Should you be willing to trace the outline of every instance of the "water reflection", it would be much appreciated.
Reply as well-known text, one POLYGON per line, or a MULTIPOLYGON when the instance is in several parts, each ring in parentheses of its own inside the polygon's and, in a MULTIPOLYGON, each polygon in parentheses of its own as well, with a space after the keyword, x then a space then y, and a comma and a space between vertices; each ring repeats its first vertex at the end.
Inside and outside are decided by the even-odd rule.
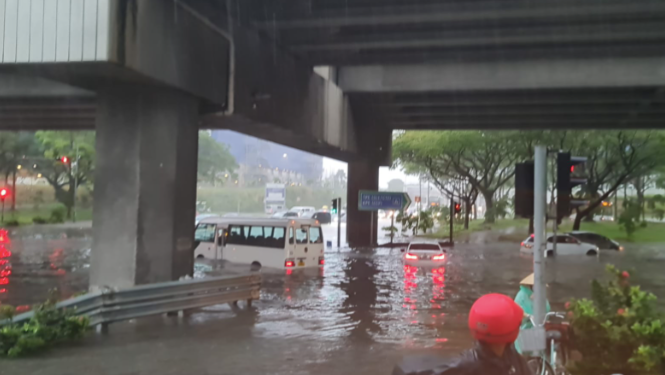
POLYGON ((66 298, 74 294, 87 289, 91 236, 90 229, 64 228, 41 228, 41 233, 35 233, 33 228, 26 227, 13 230, 0 229, 0 303, 17 306, 20 311, 29 309, 31 305, 42 302, 47 298, 50 290, 57 290, 60 298, 66 298))
POLYGON ((338 285, 346 294, 346 298, 343 303, 340 311, 348 316, 353 323, 348 336, 355 341, 366 342, 372 341, 372 335, 380 331, 379 325, 375 322, 375 318, 373 308, 377 301, 377 297, 378 293, 375 278, 378 273, 376 262, 370 257, 365 256, 361 257, 351 257, 346 259, 346 265, 344 269, 345 280, 338 285))

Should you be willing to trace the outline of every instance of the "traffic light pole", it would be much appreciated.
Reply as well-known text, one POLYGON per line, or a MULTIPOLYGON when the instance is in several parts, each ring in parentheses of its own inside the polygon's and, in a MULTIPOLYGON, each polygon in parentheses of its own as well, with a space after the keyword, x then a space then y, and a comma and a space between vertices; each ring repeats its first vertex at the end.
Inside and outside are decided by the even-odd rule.
POLYGON ((452 246, 453 240, 453 230, 454 210, 454 199, 451 195, 450 200, 450 211, 449 230, 449 241, 452 246))
POLYGON ((543 250, 545 228, 546 200, 547 150, 545 146, 536 146, 534 158, 534 245, 533 249, 534 269, 534 313, 535 321, 540 324, 544 319, 546 309, 546 305, 544 275, 543 250))
POLYGON ((337 234, 337 243, 338 251, 341 245, 341 214, 342 200, 341 198, 337 198, 338 203, 337 212, 338 219, 337 234))

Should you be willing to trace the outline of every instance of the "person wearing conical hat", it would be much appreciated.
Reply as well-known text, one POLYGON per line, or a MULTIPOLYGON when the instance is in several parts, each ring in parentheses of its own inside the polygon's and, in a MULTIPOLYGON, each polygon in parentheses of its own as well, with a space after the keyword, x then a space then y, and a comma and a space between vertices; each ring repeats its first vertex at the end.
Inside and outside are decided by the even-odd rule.
MULTIPOLYGON (((535 279, 534 273, 532 273, 525 277, 520 283, 520 288, 515 298, 515 302, 521 307, 524 312, 524 318, 520 330, 532 328, 533 326, 529 317, 531 315, 533 315, 533 310, 534 296, 533 287, 535 279)), ((546 313, 550 311, 550 305, 546 298, 546 313)), ((521 353, 521 349, 516 341, 516 348, 519 353, 521 353)))

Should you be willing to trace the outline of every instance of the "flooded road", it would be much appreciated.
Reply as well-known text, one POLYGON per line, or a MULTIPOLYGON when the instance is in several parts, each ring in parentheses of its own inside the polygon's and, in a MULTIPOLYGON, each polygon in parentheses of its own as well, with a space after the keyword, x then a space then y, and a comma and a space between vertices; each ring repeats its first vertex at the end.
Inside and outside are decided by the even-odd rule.
MULTIPOLYGON (((327 250, 324 269, 276 271, 262 270, 264 278, 261 300, 251 311, 233 309, 228 306, 211 306, 180 320, 160 317, 113 325, 109 336, 90 335, 83 344, 54 350, 38 360, 30 359, 2 363, 9 373, 41 374, 97 373, 110 374, 180 374, 184 372, 202 374, 350 374, 388 374, 400 357, 407 354, 454 354, 472 344, 466 329, 467 312, 474 300, 482 294, 496 292, 514 295, 518 288, 518 282, 532 270, 532 257, 519 254, 518 246, 509 243, 481 244, 460 244, 450 251, 447 261, 436 268, 415 268, 402 265, 400 249, 327 250)), ((11 254, 13 270, 7 292, 0 295, 0 301, 34 302, 48 287, 56 285, 67 291, 85 289, 87 274, 86 260, 89 256, 89 238, 72 236, 67 239, 39 239, 46 245, 41 256, 33 239, 28 239, 11 254)), ((555 310, 571 297, 589 296, 591 278, 604 278, 604 267, 608 262, 632 271, 632 281, 659 296, 662 305, 665 299, 665 249, 660 245, 638 247, 627 245, 626 252, 603 252, 600 258, 561 257, 547 261, 548 296, 555 310)), ((244 269, 198 261, 197 272, 211 274, 226 274, 244 269)))

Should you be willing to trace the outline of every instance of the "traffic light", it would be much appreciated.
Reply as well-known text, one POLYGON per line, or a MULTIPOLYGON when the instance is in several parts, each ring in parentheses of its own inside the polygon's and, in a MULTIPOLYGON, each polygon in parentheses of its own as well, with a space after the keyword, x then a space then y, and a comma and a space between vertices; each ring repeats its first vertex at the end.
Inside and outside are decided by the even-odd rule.
POLYGON ((560 223, 563 218, 570 215, 572 208, 587 205, 589 201, 583 200, 578 200, 572 199, 572 191, 574 187, 586 184, 587 180, 585 176, 584 165, 587 161, 587 157, 581 157, 571 156, 570 153, 563 153, 559 152, 557 156, 557 221, 560 223))
POLYGON ((456 202, 455 201, 454 208, 454 213, 457 214, 461 212, 461 204, 456 202))
POLYGON ((338 210, 338 198, 336 198, 332 200, 331 211, 332 214, 337 214, 338 210))
POLYGON ((9 197, 10 193, 8 188, 0 188, 0 201, 4 202, 7 197, 9 197))
POLYGON ((515 165, 515 197, 514 201, 515 205, 515 214, 522 217, 529 218, 533 217, 534 207, 534 162, 525 162, 523 163, 519 163, 515 165))
POLYGON ((60 158, 59 156, 59 161, 66 165, 69 165, 71 160, 70 159, 68 156, 61 156, 60 158))

